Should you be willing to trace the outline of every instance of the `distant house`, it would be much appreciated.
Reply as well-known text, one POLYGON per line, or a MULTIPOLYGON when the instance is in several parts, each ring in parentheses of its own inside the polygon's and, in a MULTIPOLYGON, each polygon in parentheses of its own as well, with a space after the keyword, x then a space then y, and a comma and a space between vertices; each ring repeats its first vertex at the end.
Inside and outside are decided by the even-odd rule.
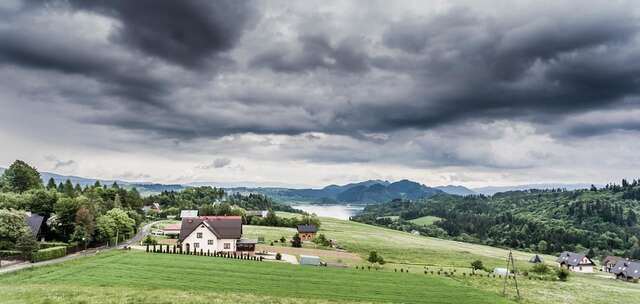
POLYGON ((530 263, 539 264, 539 263, 543 263, 543 260, 541 256, 540 258, 540 256, 536 254, 536 255, 532 257, 529 261, 530 263))
POLYGON ((151 212, 155 212, 157 213, 161 211, 161 208, 159 204, 157 203, 152 203, 151 205, 145 206, 142 208, 145 214, 147 214, 151 212))
POLYGON ((179 236, 181 229, 181 224, 179 223, 175 224, 170 224, 162 228, 162 235, 169 236, 179 236))
POLYGON ((312 224, 307 224, 305 225, 298 225, 297 227, 298 235, 302 241, 306 241, 313 240, 315 237, 318 230, 317 226, 312 224))
POLYGON ((193 252, 195 251, 212 252, 233 252, 253 254, 257 241, 241 239, 242 235, 242 218, 239 216, 203 216, 199 217, 187 217, 182 219, 178 241, 178 245, 185 251, 193 252))
POLYGON ((611 271, 616 277, 618 279, 629 281, 636 280, 640 279, 640 262, 636 261, 632 261, 623 259, 617 262, 614 266, 611 271))
POLYGON ((43 216, 37 214, 33 214, 27 211, 26 215, 25 220, 31 231, 35 239, 39 239, 42 235, 41 231, 43 226, 44 218, 43 216))
POLYGON ((606 256, 602 261, 602 269, 600 269, 604 272, 608 272, 611 273, 614 267, 617 263, 618 261, 623 260, 624 260, 624 258, 615 256, 606 256))
POLYGON ((198 217, 198 210, 181 210, 180 217, 181 218, 193 218, 198 217))
POLYGON ((594 270, 595 263, 589 258, 584 254, 569 252, 564 251, 560 255, 556 261, 560 266, 560 267, 564 267, 572 271, 586 273, 595 271, 594 270))

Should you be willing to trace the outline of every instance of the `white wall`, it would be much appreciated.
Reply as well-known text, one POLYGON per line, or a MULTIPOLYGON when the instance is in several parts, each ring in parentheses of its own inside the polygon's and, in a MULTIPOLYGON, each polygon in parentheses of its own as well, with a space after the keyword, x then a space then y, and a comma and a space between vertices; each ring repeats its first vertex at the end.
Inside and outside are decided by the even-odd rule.
POLYGON ((215 251, 226 251, 231 252, 236 251, 236 239, 219 239, 205 226, 201 224, 186 238, 182 241, 183 250, 186 250, 186 244, 190 244, 190 250, 192 253, 195 247, 194 243, 198 243, 199 247, 197 249, 198 253, 202 249, 205 254, 208 250, 212 253, 215 251), (230 243, 230 249, 224 249, 224 243, 230 243), (197 233, 202 233, 202 238, 197 238, 197 233), (207 244, 209 240, 212 240, 212 245, 207 244))

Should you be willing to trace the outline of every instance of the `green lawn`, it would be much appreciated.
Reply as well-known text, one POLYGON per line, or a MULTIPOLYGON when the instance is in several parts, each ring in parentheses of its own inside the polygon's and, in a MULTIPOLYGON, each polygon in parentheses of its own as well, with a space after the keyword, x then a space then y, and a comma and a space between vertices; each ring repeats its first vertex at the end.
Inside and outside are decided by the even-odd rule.
POLYGON ((439 217, 431 216, 425 216, 423 217, 422 217, 411 220, 409 221, 411 222, 418 225, 430 225, 439 220, 441 219, 439 217))
POLYGON ((3 303, 206 303, 236 303, 240 302, 263 303, 325 303, 329 302, 422 303, 505 303, 508 301, 491 292, 483 291, 452 279, 442 277, 413 274, 303 266, 207 257, 161 254, 138 252, 114 251, 59 264, 0 276, 0 298, 3 303))

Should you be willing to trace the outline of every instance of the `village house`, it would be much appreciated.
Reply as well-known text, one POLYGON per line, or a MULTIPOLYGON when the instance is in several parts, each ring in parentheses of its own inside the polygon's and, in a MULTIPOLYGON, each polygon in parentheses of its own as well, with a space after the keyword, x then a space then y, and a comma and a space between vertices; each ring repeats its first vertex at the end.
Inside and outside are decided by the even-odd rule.
POLYGON ((181 210, 180 217, 180 218, 184 219, 185 218, 191 218, 198 217, 198 210, 181 210))
POLYGON ((181 229, 181 224, 179 223, 175 224, 170 224, 161 229, 162 235, 170 237, 175 237, 179 236, 181 229))
POLYGON ((603 272, 607 272, 611 273, 618 261, 623 260, 625 259, 621 257, 611 256, 606 256, 602 261, 601 266, 602 264, 601 269, 603 272))
POLYGON ((584 254, 569 252, 564 251, 560 255, 556 261, 560 266, 560 267, 564 267, 572 271, 576 272, 589 273, 594 271, 595 263, 589 258, 584 254))
POLYGON ((253 255, 255 249, 255 245, 258 241, 241 239, 242 235, 242 218, 239 216, 201 216, 199 217, 188 217, 182 219, 178 241, 178 245, 181 246, 183 251, 194 252, 234 252, 253 255))
POLYGON ((617 261, 617 262, 611 270, 611 271, 616 277, 618 279, 629 281, 634 281, 640 279, 640 262, 636 261, 631 261, 627 259, 622 259, 617 261))
POLYGON ((297 227, 298 235, 302 241, 309 241, 314 239, 318 230, 317 226, 312 224, 308 224, 304 225, 298 225, 297 227))

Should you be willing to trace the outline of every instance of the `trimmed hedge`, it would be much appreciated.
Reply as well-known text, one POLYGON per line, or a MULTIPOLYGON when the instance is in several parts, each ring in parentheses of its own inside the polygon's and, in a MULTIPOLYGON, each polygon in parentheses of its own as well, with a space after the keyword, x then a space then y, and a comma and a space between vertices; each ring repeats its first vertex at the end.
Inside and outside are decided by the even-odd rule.
POLYGON ((55 247, 44 249, 42 249, 37 251, 32 254, 32 262, 37 262, 49 260, 65 256, 67 252, 67 247, 65 246, 57 246, 59 247, 55 247))
POLYGON ((62 242, 40 242, 39 244, 41 249, 45 249, 49 248, 65 246, 63 247, 69 247, 69 244, 62 242))
POLYGON ((21 256, 21 252, 20 251, 10 250, 0 250, 0 257, 14 257, 21 256))

